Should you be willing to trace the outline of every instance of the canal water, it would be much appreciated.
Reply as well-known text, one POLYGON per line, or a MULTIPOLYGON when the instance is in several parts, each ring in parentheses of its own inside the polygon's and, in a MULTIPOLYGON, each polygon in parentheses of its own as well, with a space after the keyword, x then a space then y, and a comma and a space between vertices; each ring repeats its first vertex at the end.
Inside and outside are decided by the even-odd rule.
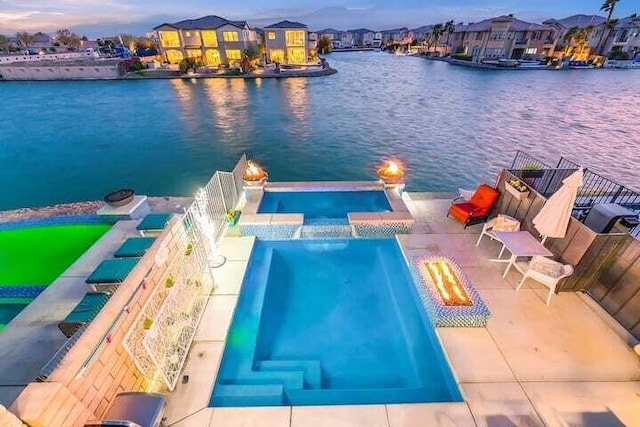
POLYGON ((517 149, 525 150, 554 164, 562 154, 635 188, 640 188, 640 125, 638 103, 640 70, 513 71, 493 71, 466 69, 413 57, 401 57, 379 52, 333 53, 326 58, 339 72, 332 76, 308 79, 256 80, 159 80, 79 82, 0 82, 0 182, 3 186, 0 209, 45 205, 63 202, 100 199, 107 191, 126 186, 150 195, 189 195, 206 182, 215 170, 230 170, 243 151, 266 166, 272 180, 374 180, 376 166, 384 157, 395 156, 406 164, 409 191, 440 191, 473 186, 482 181, 492 182, 499 169, 509 165, 517 149))

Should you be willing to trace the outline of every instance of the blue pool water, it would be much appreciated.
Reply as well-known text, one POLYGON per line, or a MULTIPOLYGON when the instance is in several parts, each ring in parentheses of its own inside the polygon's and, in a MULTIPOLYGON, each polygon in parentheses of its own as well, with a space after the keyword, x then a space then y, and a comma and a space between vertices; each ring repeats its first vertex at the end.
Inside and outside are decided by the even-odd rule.
POLYGON ((429 320, 419 304, 417 293, 397 243, 390 239, 372 240, 315 240, 259 241, 255 244, 227 341, 210 406, 321 405, 462 401, 461 397, 429 320))
POLYGON ((346 222, 348 212, 383 212, 392 210, 387 197, 383 191, 319 191, 297 192, 286 192, 266 191, 259 207, 258 213, 300 213, 304 214, 305 223, 316 223, 328 220, 342 220, 346 222))

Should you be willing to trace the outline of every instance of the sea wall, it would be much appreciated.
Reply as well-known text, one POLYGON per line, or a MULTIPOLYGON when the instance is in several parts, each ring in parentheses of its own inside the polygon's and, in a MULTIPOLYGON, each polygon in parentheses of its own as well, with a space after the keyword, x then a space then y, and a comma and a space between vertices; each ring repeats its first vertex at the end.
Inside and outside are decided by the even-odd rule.
POLYGON ((62 60, 81 59, 87 58, 91 57, 91 54, 86 52, 69 52, 67 53, 62 53, 38 55, 0 55, 0 64, 6 64, 20 62, 29 62, 52 61, 62 60))
POLYGON ((26 64, 21 62, 13 64, 0 66, 0 76, 2 80, 13 81, 34 81, 57 80, 76 80, 99 79, 115 79, 120 77, 120 73, 118 67, 115 63, 105 64, 97 64, 69 65, 58 63, 53 63, 49 65, 41 62, 36 64, 26 64))

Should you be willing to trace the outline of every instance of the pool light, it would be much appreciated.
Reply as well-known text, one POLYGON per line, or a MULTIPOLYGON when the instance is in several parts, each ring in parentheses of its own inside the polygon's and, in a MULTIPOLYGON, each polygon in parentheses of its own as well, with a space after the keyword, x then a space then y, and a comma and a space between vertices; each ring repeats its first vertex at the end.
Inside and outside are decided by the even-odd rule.
POLYGON ((265 182, 268 177, 267 172, 257 164, 249 159, 246 167, 243 177, 245 184, 250 185, 261 185, 265 182))
POLYGON ((377 169, 377 174, 380 179, 386 184, 392 184, 396 183, 402 179, 404 175, 404 171, 402 165, 396 160, 386 160, 382 166, 377 169))

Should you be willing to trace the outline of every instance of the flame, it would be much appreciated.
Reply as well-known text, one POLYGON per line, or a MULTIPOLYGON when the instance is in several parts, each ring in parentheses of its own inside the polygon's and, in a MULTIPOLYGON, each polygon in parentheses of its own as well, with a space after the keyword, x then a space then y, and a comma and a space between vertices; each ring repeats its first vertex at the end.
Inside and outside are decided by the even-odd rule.
POLYGON ((460 282, 460 281, 448 261, 444 260, 425 263, 428 272, 436 289, 445 303, 445 305, 458 305, 469 306, 473 304, 460 282))
POLYGON ((254 161, 248 160, 246 168, 243 177, 243 179, 250 181, 255 181, 263 179, 266 175, 266 173, 260 166, 253 162, 254 161))
POLYGON ((393 160, 386 160, 382 166, 378 168, 377 173, 378 175, 383 181, 391 183, 397 182, 399 180, 404 176, 404 171, 402 166, 400 162, 393 160))

